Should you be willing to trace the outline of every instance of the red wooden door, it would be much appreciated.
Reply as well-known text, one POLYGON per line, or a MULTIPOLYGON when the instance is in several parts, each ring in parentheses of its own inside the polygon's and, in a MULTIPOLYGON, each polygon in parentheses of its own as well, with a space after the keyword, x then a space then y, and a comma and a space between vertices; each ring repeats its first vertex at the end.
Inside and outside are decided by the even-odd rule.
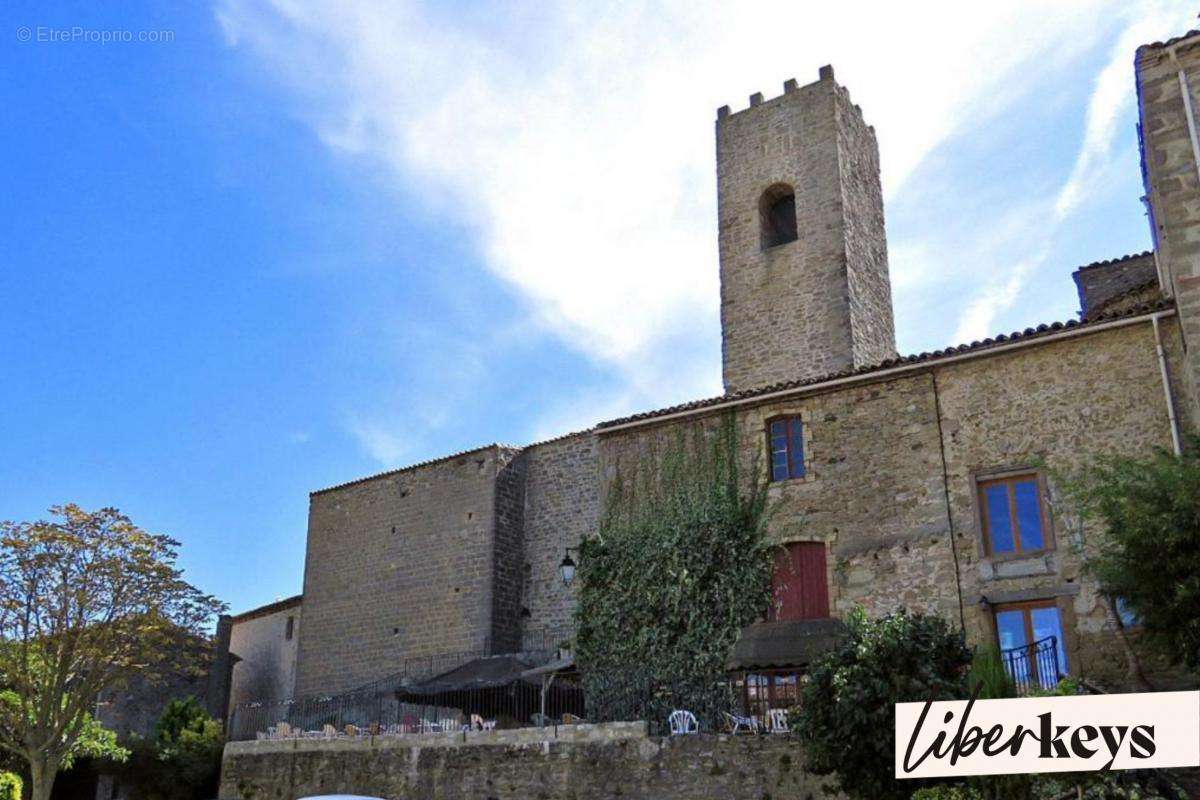
POLYGON ((772 620, 791 620, 825 618, 829 617, 825 545, 820 542, 797 542, 788 545, 777 553, 772 586, 773 603, 768 617, 772 620))

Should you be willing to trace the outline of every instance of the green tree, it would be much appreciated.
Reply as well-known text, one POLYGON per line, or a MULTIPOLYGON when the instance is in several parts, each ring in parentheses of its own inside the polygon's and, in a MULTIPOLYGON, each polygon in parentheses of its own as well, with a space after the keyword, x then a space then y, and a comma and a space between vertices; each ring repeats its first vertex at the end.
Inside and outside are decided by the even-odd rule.
POLYGON ((24 759, 29 767, 31 800, 48 800, 57 772, 98 741, 102 752, 112 748, 88 710, 101 694, 117 688, 152 664, 162 664, 180 630, 199 634, 222 606, 184 581, 176 563, 178 543, 165 536, 147 533, 111 507, 90 513, 74 505, 51 508, 52 520, 0 524, 0 655, 0 684, 6 688, 6 702, 0 702, 0 749, 24 759))
POLYGON ((1195 670, 1200 669, 1200 592, 1200 438, 1192 437, 1184 454, 1178 457, 1161 449, 1146 457, 1104 457, 1093 460, 1081 471, 1061 481, 1082 520, 1102 522, 1107 532, 1084 548, 1085 564, 1110 599, 1122 598, 1138 616, 1147 641, 1174 661, 1195 670))
POLYGON ((713 428, 694 427, 617 475, 607 497, 598 536, 584 541, 580 551, 580 593, 576 650, 593 716, 606 719, 663 714, 656 704, 683 704, 712 720, 718 711, 713 686, 723 682, 726 660, 741 628, 758 618, 768 607, 772 552, 765 539, 768 507, 765 482, 756 467, 744 481, 738 458, 737 438, 731 417, 713 428))
POLYGON ((848 617, 849 636, 813 668, 794 721, 805 748, 808 769, 816 774, 834 775, 837 788, 851 798, 906 800, 923 782, 915 780, 898 781, 894 777, 894 705, 899 702, 964 699, 965 675, 973 659, 959 631, 951 630, 941 618, 897 612, 877 621, 868 620, 862 609, 856 609, 848 617))
POLYGON ((156 723, 154 740, 136 740, 131 742, 132 756, 125 765, 117 770, 122 784, 134 787, 134 794, 143 800, 199 800, 213 796, 217 789, 224 737, 221 724, 210 716, 194 697, 171 700, 156 723))

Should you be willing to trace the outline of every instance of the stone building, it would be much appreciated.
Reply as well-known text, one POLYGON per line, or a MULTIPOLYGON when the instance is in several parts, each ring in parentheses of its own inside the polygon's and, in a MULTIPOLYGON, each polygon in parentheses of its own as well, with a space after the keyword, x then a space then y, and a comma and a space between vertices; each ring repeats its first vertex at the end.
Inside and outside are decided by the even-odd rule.
MULTIPOLYGON (((1156 448, 1176 449, 1197 424, 1200 365, 1200 156, 1190 87, 1200 80, 1200 32, 1138 49, 1136 61, 1143 171, 1154 250, 1076 269, 1081 316, 917 355, 897 356, 875 133, 829 66, 808 86, 789 80, 778 98, 754 94, 745 110, 719 109, 716 124, 724 395, 598 423, 591 429, 521 448, 494 444, 323 489, 311 494, 303 598, 288 608, 305 619, 296 646, 294 693, 298 696, 344 692, 404 671, 409 663, 457 652, 493 654, 540 650, 571 637, 575 590, 559 574, 581 540, 596 530, 608 480, 666 436, 733 416, 746 464, 763 464, 779 507, 769 534, 782 548, 771 616, 746 631, 729 665, 765 692, 785 695, 813 651, 853 606, 877 615, 900 608, 939 614, 965 630, 970 642, 1015 648, 1050 636, 1060 670, 1116 686, 1126 679, 1118 636, 1137 643, 1137 621, 1100 596, 1080 559, 1102 532, 1081 526, 1065 506, 1054 476, 1102 453, 1145 454, 1156 448)), ((246 660, 261 649, 251 626, 277 638, 276 611, 270 608, 234 619, 231 652, 246 660)))

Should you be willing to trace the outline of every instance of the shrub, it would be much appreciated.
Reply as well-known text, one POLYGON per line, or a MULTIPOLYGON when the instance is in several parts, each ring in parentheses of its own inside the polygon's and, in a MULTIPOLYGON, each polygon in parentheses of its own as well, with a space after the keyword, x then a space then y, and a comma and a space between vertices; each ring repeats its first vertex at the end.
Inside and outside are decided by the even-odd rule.
POLYGON ((1110 457, 1097 459, 1074 476, 1061 480, 1082 519, 1095 519, 1105 524, 1108 533, 1087 551, 1087 568, 1096 576, 1104 592, 1113 598, 1123 598, 1138 616, 1146 639, 1170 658, 1195 670, 1200 669, 1200 616, 1194 612, 1200 605, 1200 437, 1191 437, 1187 451, 1180 457, 1161 450, 1148 457, 1110 457))
POLYGON ((20 776, 15 773, 14 772, 0 772, 0 800, 21 800, 23 786, 23 782, 20 776))
POLYGON ((851 798, 893 798, 905 800, 924 784, 915 780, 898 781, 894 777, 894 705, 899 702, 959 699, 964 698, 964 677, 973 657, 960 635, 938 617, 914 615, 902 611, 871 622, 860 608, 849 615, 849 637, 812 669, 796 718, 799 735, 806 748, 808 769, 816 774, 835 775, 836 787, 851 798))
POLYGON ((197 800, 215 795, 224 740, 221 723, 209 716, 195 698, 171 700, 156 724, 155 740, 136 739, 130 743, 132 755, 120 773, 122 782, 136 787, 136 796, 145 800, 197 800))

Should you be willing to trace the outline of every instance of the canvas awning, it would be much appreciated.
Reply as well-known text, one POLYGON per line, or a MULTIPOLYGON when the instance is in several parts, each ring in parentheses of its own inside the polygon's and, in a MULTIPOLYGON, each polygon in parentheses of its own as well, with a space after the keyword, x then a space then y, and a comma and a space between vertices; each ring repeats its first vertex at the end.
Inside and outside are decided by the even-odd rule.
POLYGON ((539 679, 546 675, 571 672, 575 671, 575 663, 572 655, 567 657, 553 660, 540 666, 529 669, 522 673, 521 677, 524 679, 539 679))
POLYGON ((398 689, 400 695, 429 695, 449 692, 505 686, 523 679, 523 675, 532 665, 510 654, 474 659, 445 672, 420 682, 398 689))
POLYGON ((726 665, 729 670, 743 670, 807 666, 837 645, 846 634, 846 627, 840 620, 828 619, 761 622, 750 625, 742 630, 726 665))

